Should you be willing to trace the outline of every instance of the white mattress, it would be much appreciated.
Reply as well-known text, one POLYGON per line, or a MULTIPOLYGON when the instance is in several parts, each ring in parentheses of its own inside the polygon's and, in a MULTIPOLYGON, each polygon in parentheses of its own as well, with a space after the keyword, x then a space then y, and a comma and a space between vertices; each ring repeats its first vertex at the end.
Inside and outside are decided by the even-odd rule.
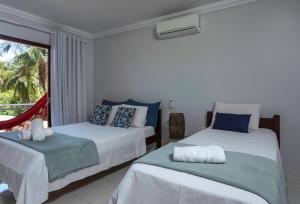
MULTIPOLYGON (((118 188, 114 193, 110 201, 111 204, 149 204, 153 203, 160 204, 171 204, 175 203, 186 204, 213 204, 217 203, 236 204, 246 203, 259 204, 268 204, 265 200, 254 194, 241 189, 217 182, 185 173, 179 172, 172 170, 154 166, 142 164, 134 164, 128 171, 118 188)), ((267 129, 263 129, 247 134, 243 133, 239 133, 209 129, 206 129, 180 141, 182 143, 198 145, 219 145, 228 151, 240 152, 265 157, 271 159, 280 163, 280 158, 278 146, 275 133, 267 129)))
POLYGON ((94 174, 124 162, 131 160, 144 154, 146 151, 145 137, 155 132, 154 131, 153 127, 137 128, 131 128, 127 129, 107 126, 99 126, 86 123, 79 123, 70 125, 55 127, 53 128, 55 132, 75 137, 79 137, 93 140, 96 144, 99 156, 100 164, 70 174, 63 178, 50 183, 48 181, 48 173, 43 154, 19 144, 5 139, 0 139, 0 180, 8 185, 17 200, 17 204, 39 204, 48 199, 48 192, 56 190, 66 186, 70 183, 94 174))

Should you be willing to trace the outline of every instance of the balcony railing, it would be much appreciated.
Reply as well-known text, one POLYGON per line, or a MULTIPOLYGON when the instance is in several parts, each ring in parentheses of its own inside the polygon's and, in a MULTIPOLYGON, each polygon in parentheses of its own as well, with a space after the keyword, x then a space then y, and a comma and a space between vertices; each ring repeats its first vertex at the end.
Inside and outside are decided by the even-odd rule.
POLYGON ((31 128, 31 121, 35 118, 39 118, 43 119, 45 123, 47 123, 48 117, 48 102, 47 104, 48 98, 47 93, 39 99, 36 103, 32 104, 33 103, 21 104, 0 104, 0 131, 13 131, 27 129, 31 128), (1 119, 2 116, 2 121, 1 119))
POLYGON ((0 104, 0 121, 5 121, 13 118, 16 117, 16 114, 9 113, 8 111, 18 111, 18 113, 24 112, 31 108, 34 104, 30 103, 26 103, 28 104, 0 104))
POLYGON ((0 104, 0 111, 11 110, 27 110, 31 108, 34 104, 32 103, 29 103, 25 104, 0 104))

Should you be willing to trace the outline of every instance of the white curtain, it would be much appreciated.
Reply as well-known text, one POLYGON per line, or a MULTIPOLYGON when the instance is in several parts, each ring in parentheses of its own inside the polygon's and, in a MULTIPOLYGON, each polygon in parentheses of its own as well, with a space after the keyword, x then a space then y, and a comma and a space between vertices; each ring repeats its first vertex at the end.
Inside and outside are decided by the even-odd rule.
POLYGON ((84 41, 78 37, 72 36, 62 32, 57 32, 51 35, 51 66, 50 70, 51 74, 51 100, 51 118, 52 126, 62 125, 80 122, 87 120, 87 107, 86 84, 86 77, 85 73, 86 65, 86 60, 85 55, 86 49, 86 45, 84 41))

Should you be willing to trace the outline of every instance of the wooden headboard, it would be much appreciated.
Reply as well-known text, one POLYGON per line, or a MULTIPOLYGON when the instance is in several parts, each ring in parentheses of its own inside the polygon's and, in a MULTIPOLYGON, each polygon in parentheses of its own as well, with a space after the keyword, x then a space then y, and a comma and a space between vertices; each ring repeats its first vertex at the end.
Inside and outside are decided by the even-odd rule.
MULTIPOLYGON (((275 115, 271 118, 260 118, 259 127, 262 128, 270 129, 274 131, 276 133, 279 146, 280 146, 280 117, 279 115, 275 115)), ((212 121, 213 113, 212 111, 208 111, 207 113, 206 122, 206 127, 210 126, 212 121)))

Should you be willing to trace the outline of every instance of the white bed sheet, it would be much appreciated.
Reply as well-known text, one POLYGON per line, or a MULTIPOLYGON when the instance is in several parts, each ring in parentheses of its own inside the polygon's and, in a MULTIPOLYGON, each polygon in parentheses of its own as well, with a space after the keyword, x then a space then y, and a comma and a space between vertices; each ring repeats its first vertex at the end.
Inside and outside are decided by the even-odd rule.
POLYGON ((103 126, 93 125, 89 123, 78 123, 80 124, 75 124, 56 127, 53 128, 56 133, 66 134, 75 137, 81 137, 85 134, 84 138, 89 139, 94 141, 96 145, 98 150, 100 163, 94 166, 86 168, 68 175, 49 184, 49 192, 54 191, 60 189, 73 182, 87 177, 125 162, 141 156, 146 153, 146 149, 145 138, 152 136, 155 134, 154 128, 151 126, 147 126, 140 128, 130 128, 126 129, 122 128, 107 126, 103 126))
MULTIPOLYGON (((110 204, 172 204, 176 203, 183 204, 214 204, 218 203, 231 204, 239 204, 243 203, 252 204, 268 204, 265 200, 254 194, 244 190, 207 179, 184 173, 172 170, 154 166, 142 164, 134 164, 129 170, 119 186, 110 199, 110 204)), ((275 133, 270 130, 262 129, 247 134, 216 130, 208 128, 180 141, 182 143, 198 145, 219 145, 228 151, 240 152, 265 157, 281 163, 279 151, 275 133)))
POLYGON ((150 128, 131 128, 127 129, 107 126, 99 126, 86 123, 78 123, 69 125, 54 127, 54 132, 60 133, 75 137, 79 137, 93 140, 96 144, 99 156, 100 164, 70 174, 63 178, 50 183, 48 181, 48 173, 43 154, 19 144, 5 139, 0 139, 0 180, 3 182, 8 184, 9 188, 13 193, 17 201, 17 204, 39 204, 48 199, 48 192, 54 191, 64 187, 70 183, 89 176, 124 162, 131 160, 144 154, 146 151, 145 137, 150 135, 150 128))
POLYGON ((144 132, 145 136, 145 138, 147 138, 151 136, 155 135, 155 131, 154 127, 150 126, 146 126, 142 128, 144 132))

